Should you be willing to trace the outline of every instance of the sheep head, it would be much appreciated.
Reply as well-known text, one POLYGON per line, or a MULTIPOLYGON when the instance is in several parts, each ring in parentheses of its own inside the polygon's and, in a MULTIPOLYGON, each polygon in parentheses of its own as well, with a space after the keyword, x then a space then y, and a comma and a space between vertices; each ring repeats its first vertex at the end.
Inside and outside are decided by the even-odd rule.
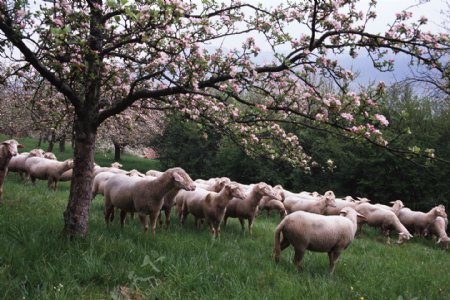
POLYGON ((7 140, 1 143, 4 147, 4 149, 6 157, 12 157, 17 155, 18 153, 18 148, 22 148, 25 146, 21 144, 20 144, 15 140, 7 140))
POLYGON ((336 207, 335 195, 334 192, 330 191, 326 191, 328 192, 325 192, 324 196, 321 197, 325 198, 326 207, 327 206, 336 207))
POLYGON ((286 195, 285 195, 283 187, 280 185, 275 185, 277 186, 273 187, 273 190, 276 192, 280 199, 279 201, 284 202, 286 195))
POLYGON ((172 176, 175 182, 176 186, 187 191, 194 191, 196 187, 195 183, 194 182, 190 177, 183 169, 179 168, 175 168, 170 170, 172 172, 172 176))
POLYGON ((397 244, 401 245, 405 242, 409 240, 409 239, 413 237, 413 235, 412 235, 408 232, 400 232, 399 234, 399 238, 397 242, 397 244))
POLYGON ((29 157, 44 157, 44 155, 45 151, 41 149, 35 149, 31 150, 28 156, 29 157))
POLYGON ((226 184, 224 187, 225 190, 233 196, 231 197, 237 198, 243 200, 246 198, 246 195, 243 189, 237 183, 233 182, 226 184))

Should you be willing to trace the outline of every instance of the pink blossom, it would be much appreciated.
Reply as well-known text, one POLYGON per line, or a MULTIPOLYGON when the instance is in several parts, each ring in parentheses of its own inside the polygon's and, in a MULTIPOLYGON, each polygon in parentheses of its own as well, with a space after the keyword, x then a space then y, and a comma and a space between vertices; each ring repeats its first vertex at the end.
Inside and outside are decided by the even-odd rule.
POLYGON ((354 118, 352 114, 348 113, 342 113, 340 114, 342 118, 346 119, 348 121, 352 121, 354 118))
POLYGON ((376 114, 375 113, 375 117, 382 125, 387 127, 389 124, 389 122, 384 115, 376 114))

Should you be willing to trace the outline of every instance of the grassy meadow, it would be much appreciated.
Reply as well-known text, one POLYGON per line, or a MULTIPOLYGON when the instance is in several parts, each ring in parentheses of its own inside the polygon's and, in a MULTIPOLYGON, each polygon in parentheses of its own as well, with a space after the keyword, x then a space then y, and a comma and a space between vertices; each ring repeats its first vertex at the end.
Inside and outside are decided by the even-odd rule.
MULTIPOLYGON (((4 203, 0 208, 0 299, 236 299, 450 299, 450 252, 442 250, 431 241, 414 238, 401 247, 395 244, 387 245, 377 231, 366 229, 341 256, 333 275, 328 274, 328 256, 324 253, 307 252, 303 260, 303 269, 298 272, 292 263, 293 252, 291 247, 282 252, 282 261, 276 265, 272 258, 273 232, 279 221, 278 215, 260 216, 255 220, 253 234, 242 233, 237 219, 229 219, 228 227, 222 228, 221 240, 213 240, 207 228, 195 229, 191 215, 183 228, 174 216, 170 228, 157 228, 156 237, 145 235, 138 219, 130 220, 122 231, 116 219, 108 229, 103 221, 102 196, 98 196, 93 202, 90 213, 89 234, 86 238, 69 241, 61 234, 63 227, 63 213, 66 207, 69 191, 69 182, 60 183, 57 191, 48 191, 46 182, 39 180, 35 186, 18 178, 15 174, 9 174, 4 185, 4 203)), ((157 162, 123 155, 124 168, 144 170, 158 167, 157 162)), ((114 154, 97 154, 96 161, 101 165, 109 165, 114 154)), ((26 151, 35 147, 35 141, 18 139, 27 145, 26 151)), ((70 147, 65 154, 54 151, 60 160, 71 156, 70 147)))

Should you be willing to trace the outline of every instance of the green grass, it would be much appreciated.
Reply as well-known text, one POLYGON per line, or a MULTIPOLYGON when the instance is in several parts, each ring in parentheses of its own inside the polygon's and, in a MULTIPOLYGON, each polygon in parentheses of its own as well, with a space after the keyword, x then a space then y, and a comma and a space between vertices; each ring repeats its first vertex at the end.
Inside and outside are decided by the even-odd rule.
MULTIPOLYGON (((241 232, 237 220, 229 219, 228 226, 222 229, 221 241, 212 240, 209 230, 195 228, 191 216, 183 227, 174 219, 169 229, 157 227, 156 238, 144 234, 142 227, 136 219, 130 221, 122 231, 116 219, 108 229, 103 220, 102 197, 98 196, 91 205, 88 237, 69 241, 61 234, 63 227, 63 213, 67 204, 69 189, 69 182, 61 182, 57 191, 48 191, 45 181, 38 181, 35 186, 18 178, 15 174, 9 174, 4 185, 4 203, 0 208, 0 299, 258 299, 450 299, 450 262, 449 251, 443 251, 431 241, 415 238, 402 246, 386 245, 377 231, 366 229, 340 257, 334 275, 328 274, 328 256, 324 253, 307 252, 303 260, 303 268, 299 273, 292 263, 293 255, 292 247, 283 251, 281 263, 275 264, 272 257, 273 231, 280 220, 275 216, 261 216, 255 219, 253 236, 241 232)), ((157 162, 124 156, 122 162, 126 169, 136 168, 142 171, 158 167, 157 162)), ((96 161, 105 166, 111 161, 111 154, 96 154, 96 161)), ((18 139, 27 145, 27 150, 37 147, 35 140, 18 139)), ((60 160, 72 156, 69 147, 66 153, 55 153, 60 160)))
POLYGON ((104 223, 101 197, 97 197, 91 208, 89 237, 69 242, 62 236, 63 220, 62 215, 68 199, 69 182, 62 183, 56 192, 47 190, 45 182, 41 181, 35 186, 9 174, 5 186, 5 203, 0 208, 0 299, 126 299, 127 295, 133 299, 235 299, 361 299, 450 299, 450 265, 449 252, 443 251, 430 241, 414 239, 402 246, 386 245, 381 237, 374 230, 367 230, 341 256, 334 275, 328 275, 328 258, 326 254, 307 252, 303 261, 303 270, 298 272, 292 263, 293 252, 291 247, 282 253, 282 260, 277 266, 272 259, 273 232, 279 220, 275 215, 271 217, 261 216, 256 219, 253 236, 241 233, 237 220, 230 219, 227 228, 222 228, 221 241, 212 240, 210 232, 205 229, 197 230, 190 217, 183 228, 175 218, 169 229, 157 228, 156 238, 146 236, 137 220, 131 220, 122 231, 116 220, 108 229, 104 223))

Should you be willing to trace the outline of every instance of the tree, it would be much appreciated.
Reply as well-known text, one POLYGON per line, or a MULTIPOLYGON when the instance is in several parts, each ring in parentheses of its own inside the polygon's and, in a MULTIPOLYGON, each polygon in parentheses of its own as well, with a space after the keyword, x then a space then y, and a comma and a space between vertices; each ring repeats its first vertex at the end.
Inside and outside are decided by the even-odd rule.
POLYGON ((98 128, 105 120, 126 110, 135 103, 143 102, 149 110, 179 110, 189 117, 220 129, 245 146, 248 151, 261 150, 273 158, 279 158, 301 167, 311 163, 297 136, 291 132, 286 132, 277 124, 288 122, 298 127, 305 126, 305 120, 314 120, 314 126, 332 128, 382 145, 386 143, 379 128, 388 124, 386 119, 377 112, 376 99, 382 94, 383 84, 358 95, 348 89, 353 74, 342 67, 328 55, 347 52, 354 57, 361 48, 372 57, 374 68, 382 70, 389 69, 393 63, 384 59, 386 52, 403 53, 411 57, 411 63, 425 65, 444 73, 444 67, 440 60, 448 51, 448 35, 422 32, 426 18, 410 23, 411 13, 401 11, 385 33, 370 33, 365 25, 377 17, 373 9, 377 1, 371 1, 367 13, 357 11, 355 1, 301 1, 268 9, 234 0, 224 4, 213 1, 186 2, 177 0, 104 1, 100 0, 73 1, 55 0, 54 5, 42 2, 37 6, 24 1, 0 0, 0 49, 3 57, 18 61, 4 76, 17 75, 17 69, 32 67, 70 102, 74 109, 74 168, 68 205, 64 213, 64 231, 70 236, 87 235, 94 148, 98 128), (263 35, 273 50, 275 59, 271 63, 259 65, 255 59, 261 50, 251 35, 263 35), (240 49, 204 48, 209 42, 236 35, 247 36, 240 49), (331 78, 340 90, 339 94, 320 93, 318 76, 331 78), (304 32, 293 36, 286 29, 295 26, 304 32), (242 96, 247 90, 259 96, 249 100, 242 96), (288 46, 292 49, 287 53, 281 52, 281 46, 288 46))

